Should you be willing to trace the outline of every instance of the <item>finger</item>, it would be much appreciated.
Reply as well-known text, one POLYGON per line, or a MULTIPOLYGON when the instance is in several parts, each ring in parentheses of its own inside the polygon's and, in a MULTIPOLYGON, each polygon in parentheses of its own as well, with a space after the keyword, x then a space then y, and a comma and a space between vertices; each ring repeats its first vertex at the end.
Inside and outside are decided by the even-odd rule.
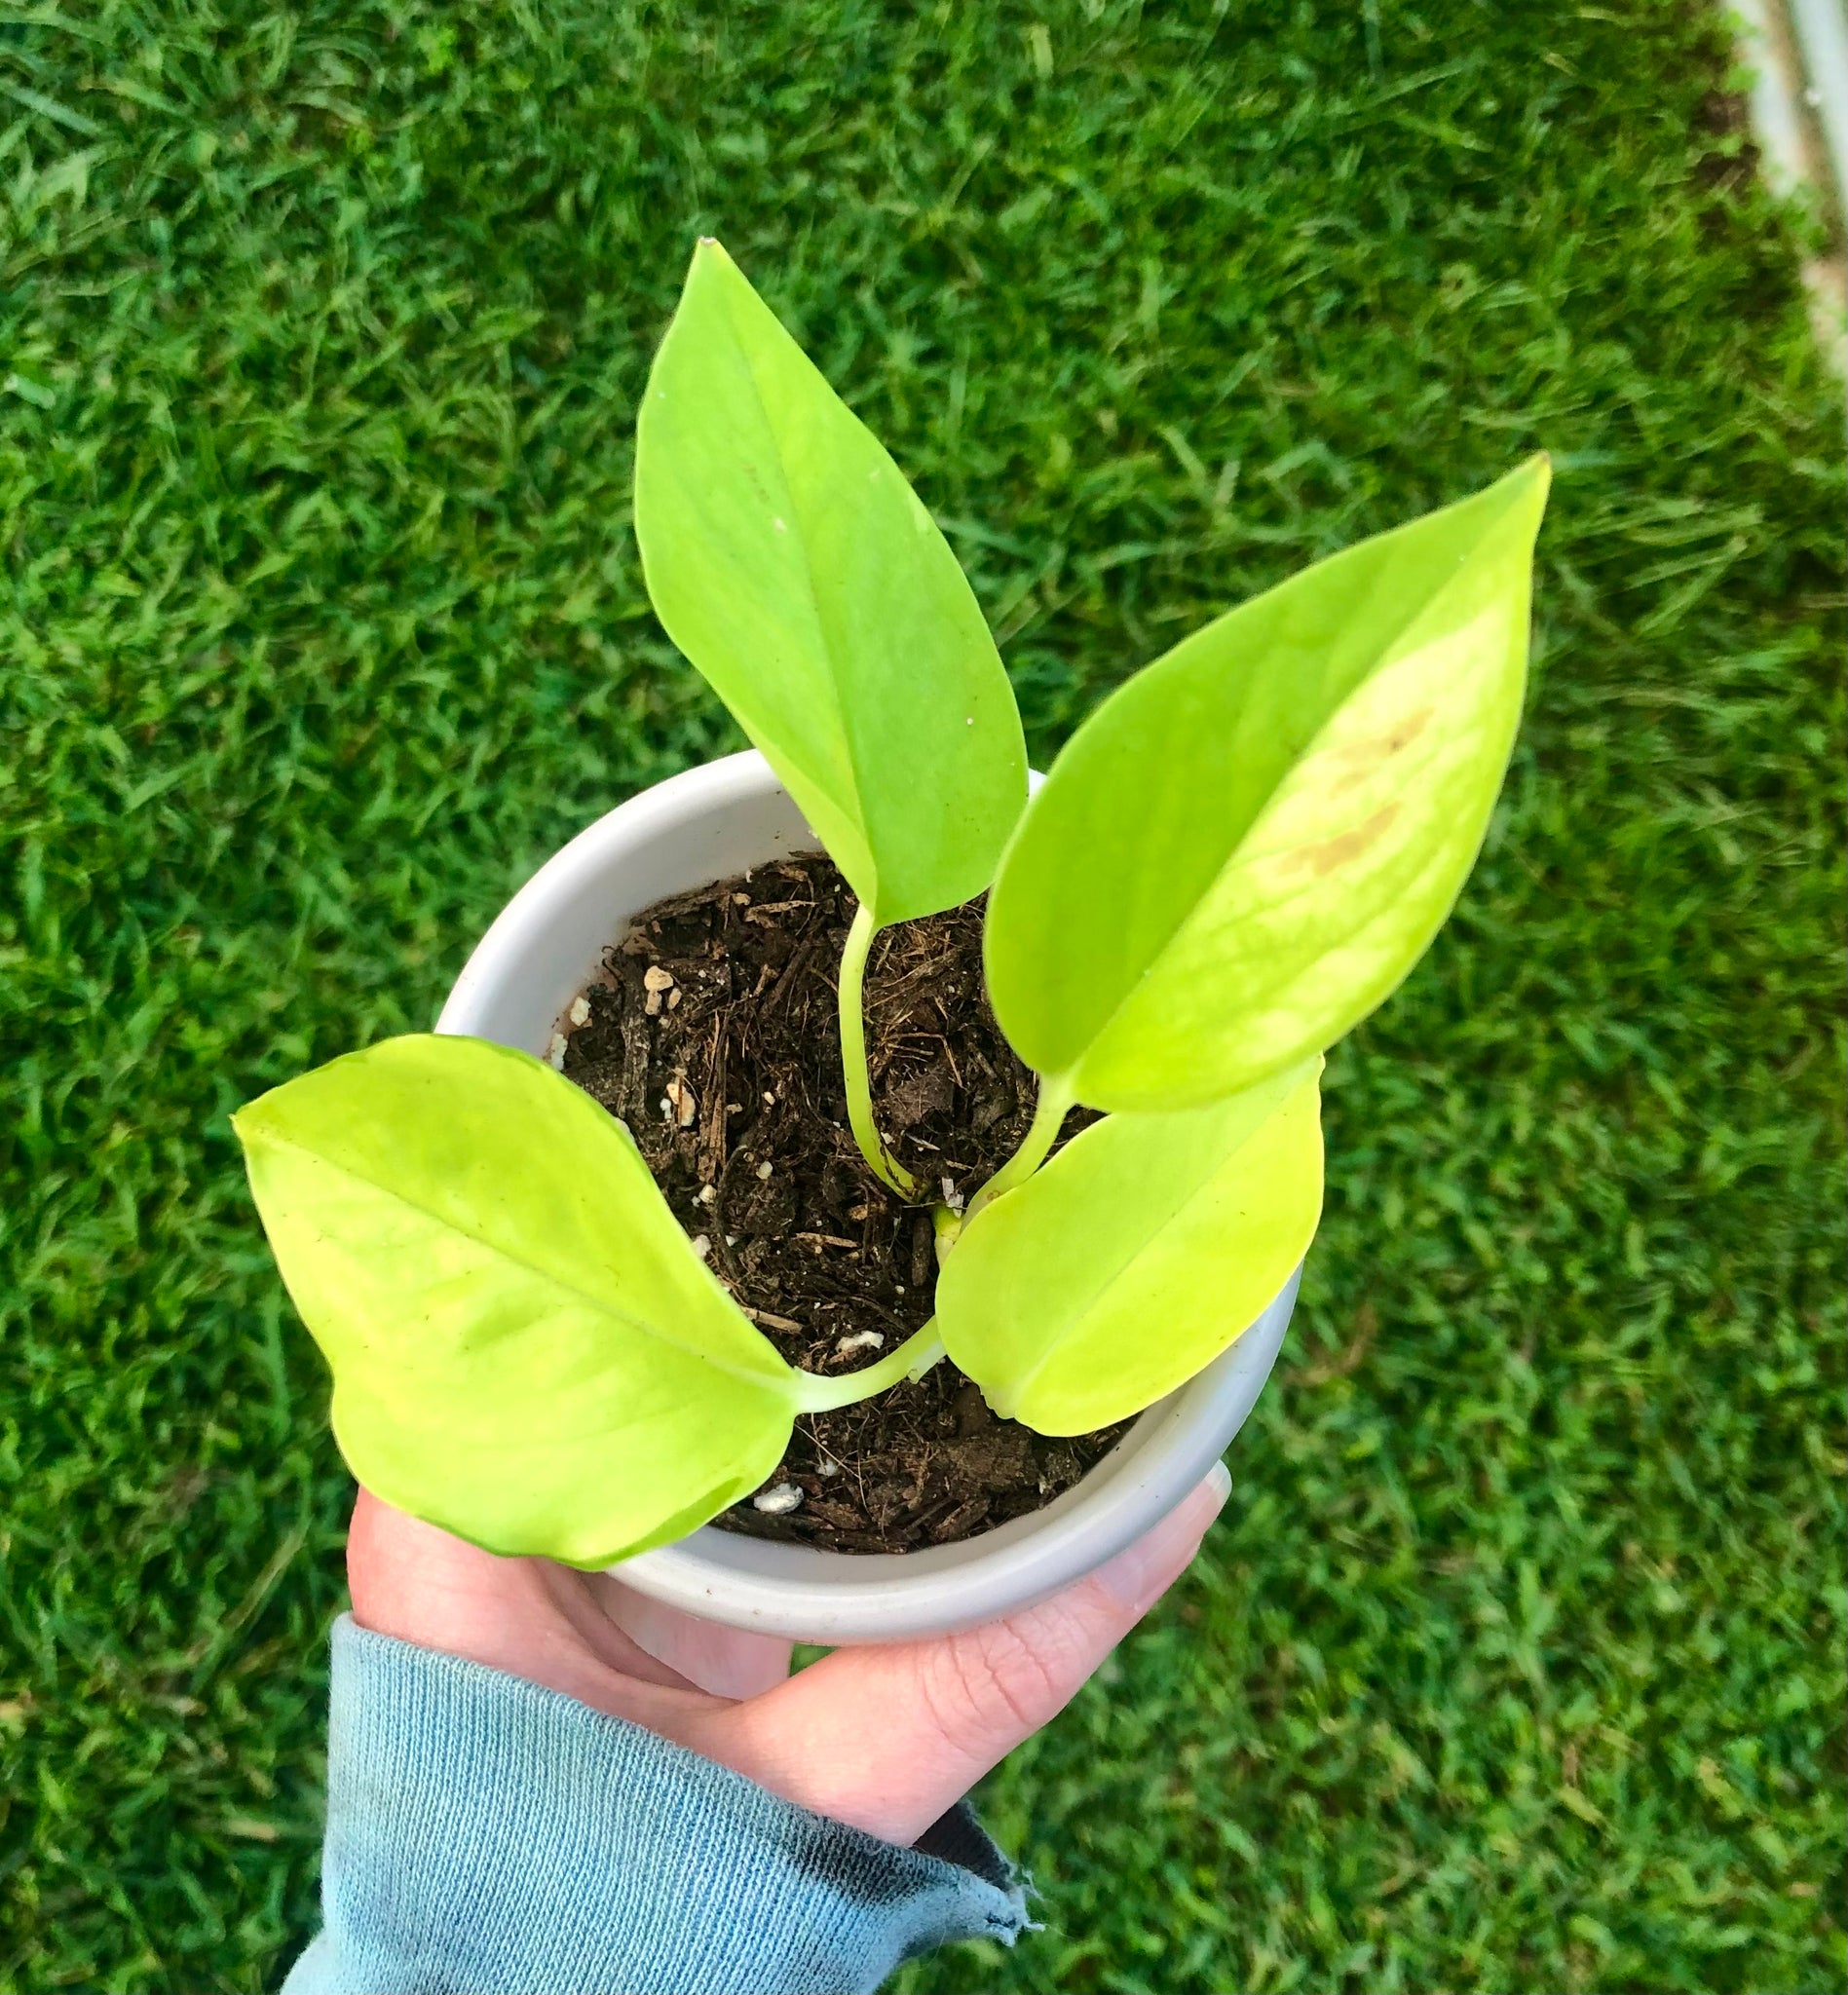
POLYGON ((1116 1559, 1041 1604, 986 1626, 938 1639, 837 1651, 779 1687, 741 1705, 698 1715, 690 1743, 793 1801, 908 1845, 1010 1750, 1061 1711, 1115 1645, 1185 1569, 1229 1490, 1229 1476, 1219 1465, 1181 1506, 1116 1559))
POLYGON ((542 1559, 498 1557, 401 1512, 362 1488, 356 1503, 348 1540, 348 1573, 355 1621, 374 1632, 464 1657, 564 1692, 617 1715, 655 1724, 658 1701, 651 1687, 685 1697, 695 1689, 685 1676, 648 1652, 602 1613, 586 1590, 585 1576, 542 1559))
POLYGON ((598 1607, 636 1644, 681 1678, 718 1696, 735 1699, 757 1696, 788 1678, 793 1643, 787 1639, 735 1629, 703 1620, 642 1595, 611 1574, 588 1575, 589 1591, 598 1607))

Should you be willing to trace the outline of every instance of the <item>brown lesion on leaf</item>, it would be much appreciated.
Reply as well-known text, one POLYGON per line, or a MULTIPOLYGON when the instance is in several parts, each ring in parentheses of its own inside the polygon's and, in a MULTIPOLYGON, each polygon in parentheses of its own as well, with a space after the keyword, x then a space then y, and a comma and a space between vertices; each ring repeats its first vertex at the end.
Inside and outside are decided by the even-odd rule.
POLYGON ((1404 750, 1423 732, 1435 715, 1435 707, 1427 706, 1401 718, 1383 734, 1367 740, 1333 747, 1328 751, 1330 760, 1342 766, 1342 773, 1330 787, 1337 796, 1352 789, 1404 750))
POLYGON ((1298 847, 1291 855, 1296 864, 1319 878, 1324 878, 1336 868, 1357 857, 1379 840, 1400 812, 1397 802, 1384 805, 1363 823, 1330 840, 1298 847))

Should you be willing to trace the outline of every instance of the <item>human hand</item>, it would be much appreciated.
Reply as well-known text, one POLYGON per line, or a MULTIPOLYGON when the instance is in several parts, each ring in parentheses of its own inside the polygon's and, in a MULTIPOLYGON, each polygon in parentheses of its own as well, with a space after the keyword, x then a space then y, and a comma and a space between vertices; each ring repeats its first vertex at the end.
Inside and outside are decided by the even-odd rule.
POLYGON ((1039 1605, 968 1632, 928 1639, 837 1650, 791 1678, 791 1642, 704 1623, 646 1599, 609 1574, 585 1573, 540 1558, 497 1558, 359 1491, 349 1539, 348 1565, 355 1619, 365 1629, 499 1668, 638 1724, 730 1768, 800 1806, 909 1846, 1008 1752, 1055 1715, 1189 1562, 1230 1487, 1218 1466, 1172 1514, 1113 1561, 1039 1605))

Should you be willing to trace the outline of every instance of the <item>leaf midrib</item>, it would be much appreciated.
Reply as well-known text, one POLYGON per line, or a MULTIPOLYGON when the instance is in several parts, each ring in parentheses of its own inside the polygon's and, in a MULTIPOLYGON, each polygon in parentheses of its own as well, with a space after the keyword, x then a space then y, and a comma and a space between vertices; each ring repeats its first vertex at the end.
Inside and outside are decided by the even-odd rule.
MULTIPOLYGON (((467 1240, 535 1279, 578 1299, 599 1315, 610 1317, 641 1335, 735 1378, 768 1391, 782 1391, 782 1380, 775 1375, 744 1371, 710 1351, 696 1346, 560 1277, 552 1271, 525 1260, 497 1241, 452 1222, 394 1186, 272 1130, 259 1129, 254 1133, 263 1144, 291 1153, 350 1182, 359 1184, 436 1227, 467 1240)), ((766 1342, 766 1351, 780 1365, 781 1361, 766 1342)), ((726 1298, 719 1299, 725 1306, 733 1306, 726 1298)))
MULTIPOLYGON (((876 900, 882 871, 868 825, 862 778, 854 738, 848 722, 848 713, 831 628, 821 610, 816 589, 806 512, 792 481, 779 432, 763 390, 751 343, 733 312, 731 298, 725 300, 726 319, 743 362, 745 375, 775 457, 777 471, 799 537, 803 584, 827 666, 826 677, 835 728, 843 745, 851 791, 853 819, 873 874, 876 900)), ((836 393, 806 354, 802 358, 814 367, 825 394, 836 393)), ((740 283, 747 282, 732 267, 740 283)))

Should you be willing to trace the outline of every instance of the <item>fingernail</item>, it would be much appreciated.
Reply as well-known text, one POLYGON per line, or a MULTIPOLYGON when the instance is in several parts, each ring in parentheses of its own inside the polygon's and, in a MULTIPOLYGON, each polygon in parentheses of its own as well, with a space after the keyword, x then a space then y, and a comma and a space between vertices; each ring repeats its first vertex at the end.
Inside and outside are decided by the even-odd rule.
POLYGON ((1187 1501, 1145 1537, 1103 1566, 1093 1576, 1114 1600, 1140 1616, 1163 1593, 1192 1557, 1200 1536, 1229 1495, 1231 1481, 1224 1462, 1216 1463, 1200 1486, 1211 1492, 1212 1506, 1205 1518, 1187 1501), (1191 1508, 1194 1513, 1181 1525, 1182 1513, 1191 1508))
POLYGON ((1149 1590, 1151 1561, 1141 1545, 1135 1545, 1098 1568, 1092 1576, 1095 1583, 1118 1605, 1141 1613, 1144 1594, 1149 1590))

